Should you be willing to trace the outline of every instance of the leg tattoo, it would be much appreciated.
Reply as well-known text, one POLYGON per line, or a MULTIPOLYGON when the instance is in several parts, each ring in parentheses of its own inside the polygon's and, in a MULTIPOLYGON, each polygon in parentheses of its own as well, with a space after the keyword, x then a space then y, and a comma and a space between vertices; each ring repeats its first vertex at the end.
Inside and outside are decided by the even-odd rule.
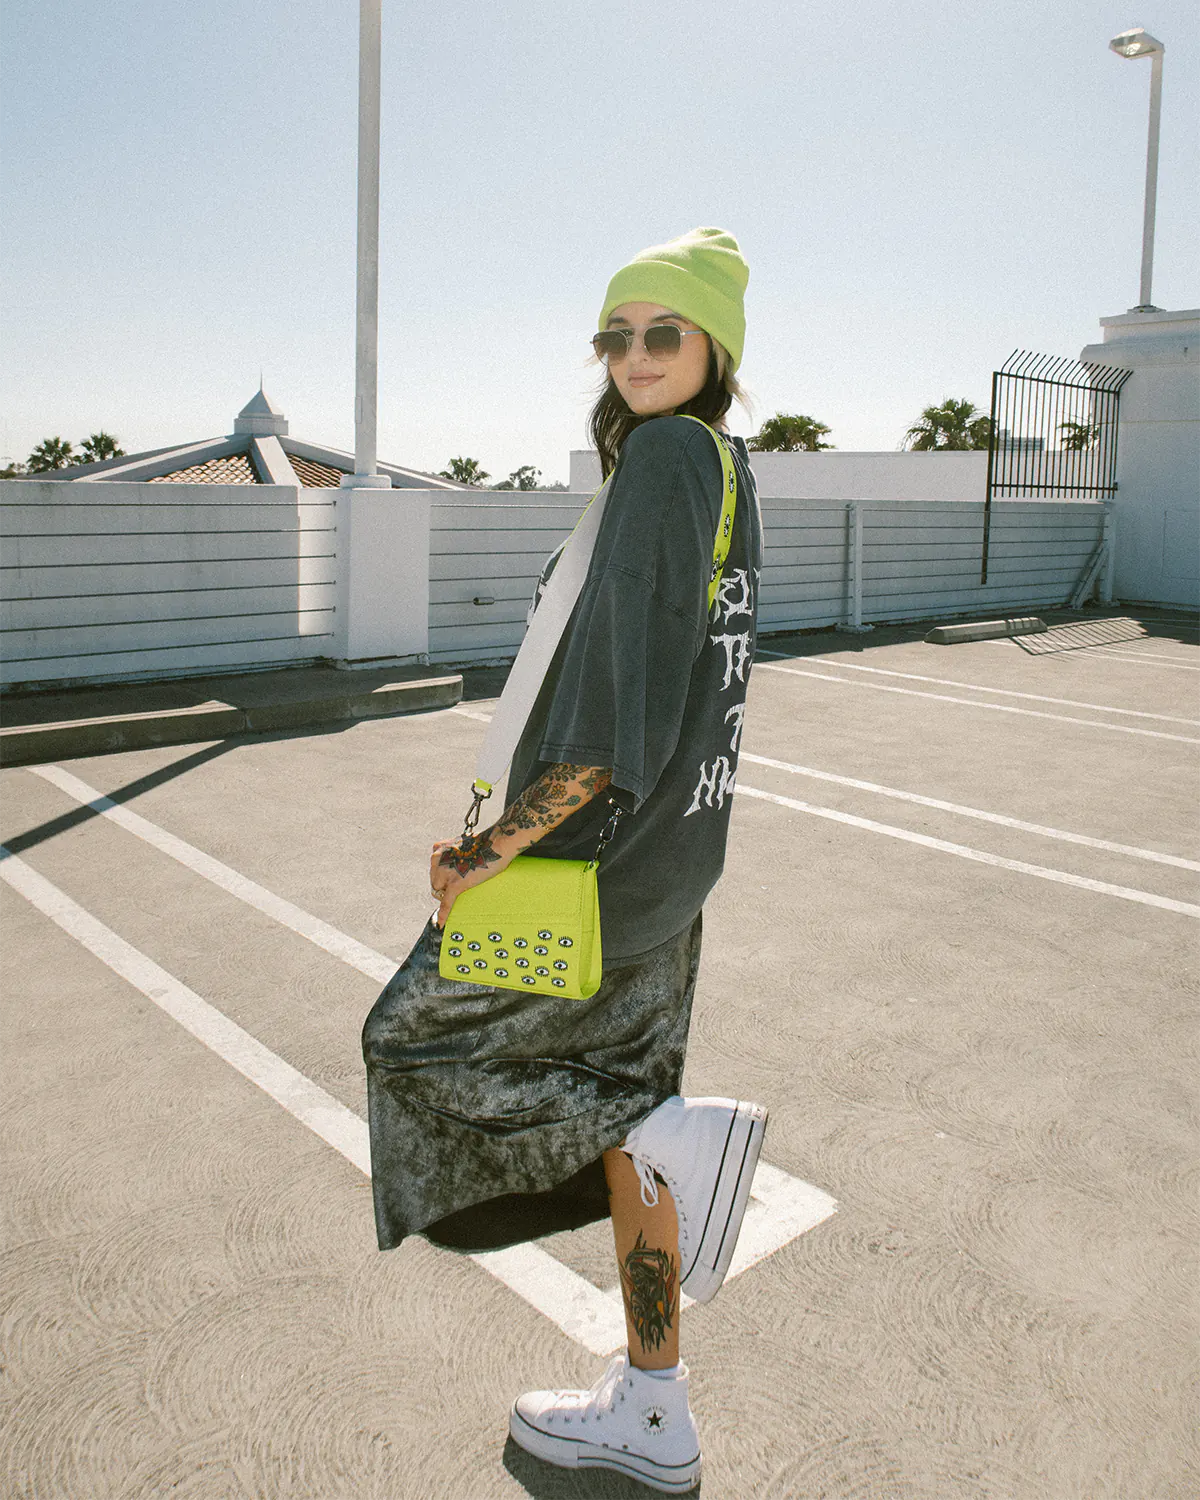
POLYGON ((674 1258, 667 1250, 648 1248, 640 1231, 636 1244, 619 1267, 621 1282, 632 1325, 645 1349, 650 1351, 662 1345, 667 1330, 672 1328, 678 1305, 678 1273, 674 1258))

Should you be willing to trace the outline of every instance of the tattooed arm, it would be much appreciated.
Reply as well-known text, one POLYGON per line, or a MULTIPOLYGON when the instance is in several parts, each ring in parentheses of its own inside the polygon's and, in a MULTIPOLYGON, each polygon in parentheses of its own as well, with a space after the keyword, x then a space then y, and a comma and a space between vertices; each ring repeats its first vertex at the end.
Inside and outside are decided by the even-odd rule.
POLYGON ((441 841, 433 846, 431 865, 431 887, 442 896, 436 920, 442 927, 458 894, 501 872, 512 860, 589 801, 604 792, 611 782, 611 769, 555 763, 519 795, 495 824, 481 832, 455 841, 441 841))

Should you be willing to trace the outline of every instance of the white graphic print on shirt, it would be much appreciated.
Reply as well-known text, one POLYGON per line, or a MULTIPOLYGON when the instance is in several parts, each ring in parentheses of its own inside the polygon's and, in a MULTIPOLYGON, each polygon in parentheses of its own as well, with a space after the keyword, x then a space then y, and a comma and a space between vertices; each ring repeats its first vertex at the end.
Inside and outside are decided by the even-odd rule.
MULTIPOLYGON (((690 816, 705 807, 723 809, 726 796, 732 796, 736 779, 737 754, 744 717, 746 672, 752 657, 750 630, 735 633, 728 631, 708 636, 711 644, 723 646, 725 651, 724 679, 720 691, 728 690, 735 679, 744 686, 741 699, 730 707, 724 715, 725 724, 733 723, 729 749, 733 756, 718 754, 710 764, 702 761, 692 801, 683 816, 690 816)), ((737 569, 722 579, 714 602, 713 623, 727 625, 732 617, 752 615, 752 598, 747 570, 737 569)), ((756 583, 760 573, 755 569, 756 583)))

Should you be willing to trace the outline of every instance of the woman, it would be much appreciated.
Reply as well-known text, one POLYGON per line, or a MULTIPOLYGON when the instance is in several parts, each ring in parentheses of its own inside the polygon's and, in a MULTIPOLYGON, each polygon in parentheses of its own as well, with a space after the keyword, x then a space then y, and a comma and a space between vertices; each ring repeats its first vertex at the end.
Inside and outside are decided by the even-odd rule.
POLYGON ((755 630, 762 528, 744 439, 727 437, 737 476, 737 501, 728 555, 711 610, 707 596, 725 486, 714 435, 686 414, 720 428, 738 388, 748 270, 733 236, 705 227, 640 254, 611 279, 594 343, 607 375, 590 426, 610 486, 586 581, 511 763, 506 810, 490 829, 433 846, 430 884, 440 908, 364 1023, 376 1226, 381 1250, 420 1230, 435 1242, 473 1251, 526 1240, 611 1215, 629 1344, 590 1391, 531 1392, 515 1400, 509 1430, 518 1444, 553 1464, 617 1468, 666 1493, 690 1490, 700 1475, 700 1447, 679 1346, 680 1290, 703 1302, 715 1295, 730 1263, 767 1117, 761 1105, 679 1096, 701 938, 701 906, 722 870, 755 630), (437 975, 441 930, 459 893, 500 873, 518 853, 590 859, 615 806, 624 810, 598 869, 604 966, 601 988, 584 1002, 445 981, 437 975))

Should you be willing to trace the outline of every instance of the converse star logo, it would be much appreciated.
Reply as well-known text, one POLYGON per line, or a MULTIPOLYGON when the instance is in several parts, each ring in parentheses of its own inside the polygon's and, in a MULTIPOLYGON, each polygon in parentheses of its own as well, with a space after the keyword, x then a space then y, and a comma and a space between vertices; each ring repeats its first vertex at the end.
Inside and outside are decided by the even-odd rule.
POLYGON ((667 1427, 667 1416, 665 1410, 656 1406, 650 1406, 643 1411, 642 1416, 643 1427, 648 1433, 655 1434, 661 1433, 667 1427))

